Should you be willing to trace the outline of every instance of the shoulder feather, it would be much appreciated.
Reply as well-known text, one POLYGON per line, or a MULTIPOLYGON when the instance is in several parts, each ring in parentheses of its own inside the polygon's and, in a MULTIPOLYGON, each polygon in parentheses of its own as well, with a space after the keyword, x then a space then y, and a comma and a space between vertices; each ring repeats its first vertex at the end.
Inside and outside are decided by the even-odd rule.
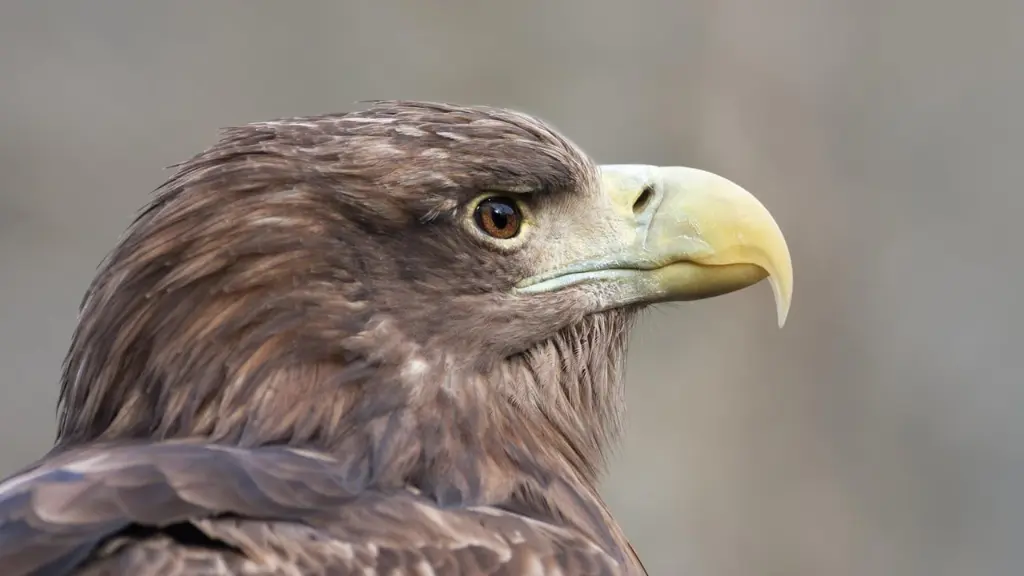
POLYGON ((94 447, 58 455, 0 484, 0 561, 6 575, 118 573, 299 574, 312 572, 378 574, 607 574, 619 573, 614 560, 598 546, 573 531, 494 507, 443 508, 410 488, 388 492, 356 490, 339 462, 324 454, 285 447, 241 448, 180 442, 94 447))

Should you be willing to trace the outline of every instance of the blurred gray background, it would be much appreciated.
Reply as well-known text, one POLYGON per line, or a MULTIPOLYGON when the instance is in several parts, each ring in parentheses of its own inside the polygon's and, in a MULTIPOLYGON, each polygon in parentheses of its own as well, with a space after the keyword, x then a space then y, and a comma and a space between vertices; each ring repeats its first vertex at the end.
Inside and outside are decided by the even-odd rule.
POLYGON ((342 111, 371 98, 432 99, 511 106, 547 118, 602 162, 672 163, 702 167, 733 178, 762 198, 788 236, 796 271, 795 301, 788 326, 777 330, 768 286, 651 313, 637 331, 630 359, 628 435, 606 484, 606 494, 653 575, 690 574, 716 576, 1007 575, 1024 573, 1024 414, 1021 239, 1024 108, 1024 3, 1010 1, 888 0, 440 1, 9 2, 0 5, 0 431, 0 474, 9 474, 45 452, 53 438, 58 373, 82 293, 100 260, 167 172, 162 168, 212 144, 219 127, 282 116, 342 111))

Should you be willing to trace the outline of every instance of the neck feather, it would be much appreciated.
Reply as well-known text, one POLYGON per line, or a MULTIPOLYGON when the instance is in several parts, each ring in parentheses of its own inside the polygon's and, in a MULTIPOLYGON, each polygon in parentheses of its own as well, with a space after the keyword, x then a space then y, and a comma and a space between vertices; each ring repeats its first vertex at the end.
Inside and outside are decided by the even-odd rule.
POLYGON ((481 470, 471 472, 483 476, 490 465, 509 473, 526 459, 543 468, 568 465, 575 475, 593 484, 604 465, 605 454, 619 434, 623 401, 622 373, 631 312, 615 311, 589 317, 525 351, 493 364, 486 373, 446 368, 443 360, 432 364, 438 369, 408 370, 409 361, 394 362, 414 355, 412 348, 379 351, 372 361, 354 351, 344 363, 320 357, 311 362, 275 337, 259 343, 196 342, 188 357, 153 353, 143 360, 139 345, 123 347, 123 358, 112 348, 71 351, 79 366, 65 372, 58 446, 65 447, 91 441, 194 438, 241 445, 292 444, 366 458, 366 483, 421 475, 434 466, 442 473, 460 464, 441 460, 461 454, 464 462, 480 461, 481 470))

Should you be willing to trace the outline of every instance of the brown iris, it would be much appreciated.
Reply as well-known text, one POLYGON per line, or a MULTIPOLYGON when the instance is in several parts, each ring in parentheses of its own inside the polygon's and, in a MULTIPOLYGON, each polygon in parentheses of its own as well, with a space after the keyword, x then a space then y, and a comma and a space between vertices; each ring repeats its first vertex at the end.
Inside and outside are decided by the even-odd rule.
POLYGON ((517 205, 513 200, 503 197, 492 197, 484 200, 477 206, 474 212, 474 220, 478 227, 488 235, 498 239, 510 239, 519 233, 522 222, 521 213, 517 205))

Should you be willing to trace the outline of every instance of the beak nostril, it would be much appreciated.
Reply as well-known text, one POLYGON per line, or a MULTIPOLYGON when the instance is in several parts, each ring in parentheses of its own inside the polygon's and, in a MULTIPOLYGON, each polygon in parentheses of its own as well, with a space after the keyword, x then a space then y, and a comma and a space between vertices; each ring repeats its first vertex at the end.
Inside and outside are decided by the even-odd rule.
POLYGON ((644 210, 650 203, 654 196, 654 191, 652 186, 646 185, 634 202, 633 207, 634 214, 638 214, 644 211, 644 210))

